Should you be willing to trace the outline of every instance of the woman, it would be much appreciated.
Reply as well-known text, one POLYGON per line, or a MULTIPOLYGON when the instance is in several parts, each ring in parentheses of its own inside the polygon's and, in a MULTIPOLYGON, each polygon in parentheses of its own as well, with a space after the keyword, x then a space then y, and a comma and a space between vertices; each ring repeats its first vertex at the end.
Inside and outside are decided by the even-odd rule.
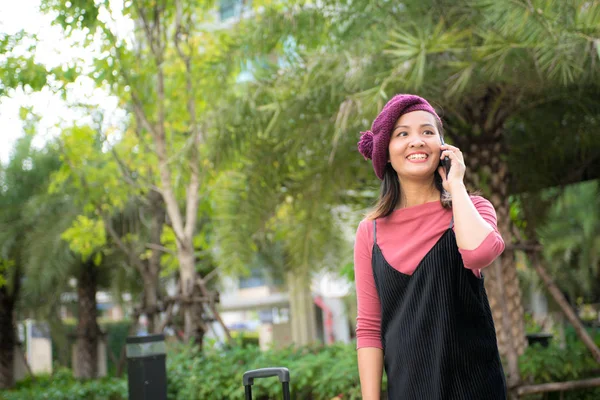
POLYGON ((506 386, 497 346, 494 326, 483 282, 482 270, 504 251, 504 243, 497 229, 495 211, 491 203, 482 197, 468 195, 463 181, 465 170, 463 155, 457 147, 443 144, 442 121, 426 100, 414 95, 397 95, 389 101, 373 123, 372 130, 363 133, 358 146, 362 156, 371 160, 376 174, 382 182, 380 196, 376 207, 358 227, 354 252, 358 309, 357 326, 358 363, 363 400, 379 399, 383 365, 388 378, 387 397, 395 400, 478 399, 493 400, 506 398, 506 386), (441 163, 447 156, 451 165, 448 174, 441 163))

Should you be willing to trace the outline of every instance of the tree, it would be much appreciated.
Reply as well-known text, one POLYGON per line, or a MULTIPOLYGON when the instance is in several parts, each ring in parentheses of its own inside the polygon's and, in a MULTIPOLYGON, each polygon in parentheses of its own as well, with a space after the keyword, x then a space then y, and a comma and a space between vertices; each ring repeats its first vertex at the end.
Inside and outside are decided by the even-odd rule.
MULTIPOLYGON (((42 192, 34 192, 30 181, 20 184, 17 175, 21 173, 18 168, 23 169, 25 175, 39 174, 38 188, 43 188, 43 184, 53 166, 40 158, 40 168, 32 169, 32 159, 25 156, 30 147, 30 137, 16 147, 16 153, 7 168, 2 167, 2 200, 7 202, 3 208, 6 213, 11 208, 15 213, 10 217, 4 216, 2 234, 5 238, 0 263, 1 302, 0 311, 2 322, 0 357, 0 388, 10 387, 13 383, 13 370, 14 348, 16 341, 14 329, 15 310, 21 289, 24 270, 21 258, 21 230, 23 222, 17 219, 29 198, 42 192), (19 165, 19 161, 26 164, 19 165)), ((0 54, 6 55, 0 63, 0 98, 11 95, 13 90, 20 89, 31 92, 40 90, 47 85, 49 78, 53 77, 65 83, 75 70, 71 67, 50 70, 35 61, 32 52, 35 44, 26 45, 31 36, 22 31, 12 35, 0 32, 0 54)), ((33 135, 34 120, 25 127, 31 136, 33 135)), ((27 110, 22 110, 22 116, 27 115, 27 110)), ((57 88, 61 88, 61 83, 57 83, 57 88)), ((41 157, 42 152, 34 154, 41 157)))
POLYGON ((55 152, 44 150, 36 150, 31 147, 32 136, 30 135, 18 140, 13 154, 8 164, 0 169, 0 241, 2 245, 0 249, 0 274, 1 278, 0 291, 0 388, 10 388, 14 382, 13 373, 14 351, 18 344, 16 333, 16 312, 20 294, 25 276, 27 253, 25 244, 28 239, 26 234, 34 228, 36 222, 28 217, 34 209, 37 197, 43 196, 48 185, 51 173, 58 168, 59 164, 58 158, 55 152))
MULTIPOLYGON (((514 232, 519 239, 519 246, 512 249, 523 251, 531 267, 543 283, 546 289, 572 326, 595 360, 600 363, 600 349, 583 324, 565 294, 589 296, 593 292, 588 280, 597 278, 598 262, 595 246, 598 237, 594 215, 597 208, 598 185, 596 180, 560 188, 553 188, 535 193, 521 194, 513 210, 513 216, 518 222, 518 229, 514 232)), ((524 385, 515 389, 518 395, 598 386, 599 381, 593 379, 554 383, 550 385, 524 385)), ((590 120, 582 120, 588 130, 590 120)))
MULTIPOLYGON (((103 277, 105 281, 109 269, 101 265, 106 259, 102 253, 106 244, 106 238, 102 230, 102 225, 80 215, 81 210, 68 192, 53 192, 54 174, 59 172, 61 164, 58 147, 55 143, 49 143, 39 153, 48 155, 54 163, 52 170, 41 171, 30 184, 36 188, 35 195, 25 201, 21 213, 15 215, 19 222, 14 233, 19 239, 15 248, 24 278, 20 286, 29 295, 34 297, 26 300, 30 307, 46 302, 57 304, 62 294, 70 289, 69 282, 71 278, 76 278, 77 302, 77 367, 74 375, 83 378, 93 378, 97 376, 98 357, 97 352, 100 331, 97 321, 96 293, 103 277), (45 171, 46 175, 38 176, 45 171)), ((23 160, 24 170, 31 168, 30 164, 36 161, 43 167, 40 161, 30 158, 23 160)), ((8 189, 13 196, 19 193, 18 187, 8 189)), ((32 136, 27 136, 24 140, 31 141, 32 136)))
POLYGON ((102 38, 101 47, 107 53, 99 55, 95 62, 95 71, 91 74, 99 85, 108 85, 112 93, 119 96, 134 116, 140 143, 146 153, 156 158, 158 168, 157 189, 164 200, 169 222, 176 238, 177 253, 183 298, 187 299, 184 305, 185 339, 195 338, 200 344, 207 327, 201 318, 203 305, 192 302, 194 293, 199 289, 208 296, 205 282, 197 277, 194 252, 194 236, 197 231, 200 186, 210 165, 201 155, 206 126, 201 117, 203 112, 219 94, 221 83, 215 77, 224 77, 227 84, 232 70, 239 69, 236 65, 225 63, 222 54, 229 45, 225 37, 208 26, 202 27, 202 23, 211 21, 210 11, 213 4, 180 1, 168 2, 151 1, 126 3, 122 13, 134 21, 136 28, 131 42, 112 29, 115 25, 100 19, 100 10, 113 12, 108 1, 84 1, 73 5, 60 1, 48 0, 43 2, 43 9, 58 12, 59 18, 55 21, 62 26, 67 34, 76 30, 87 30, 92 33, 99 32, 102 38))
POLYGON ((165 221, 165 210, 161 195, 152 188, 153 176, 152 159, 144 159, 145 153, 135 150, 139 143, 135 135, 130 132, 124 134, 122 139, 116 143, 110 144, 102 132, 102 118, 96 122, 96 129, 89 126, 74 126, 63 131, 60 140, 64 163, 60 171, 55 175, 53 191, 66 190, 74 194, 75 200, 81 207, 85 216, 99 222, 103 227, 101 235, 106 235, 140 277, 143 284, 143 298, 141 302, 141 310, 147 314, 149 323, 148 330, 154 333, 159 327, 159 311, 158 302, 161 296, 159 284, 160 258, 162 253, 161 238, 165 221))
MULTIPOLYGON (((507 140, 510 124, 546 104, 553 103, 558 108, 567 104, 583 104, 598 91, 598 39, 600 23, 600 5, 584 1, 569 2, 535 1, 496 2, 480 0, 466 3, 445 1, 389 3, 355 2, 346 5, 335 1, 323 3, 321 10, 327 13, 327 21, 319 26, 327 38, 316 47, 298 46, 295 60, 264 72, 248 85, 251 96, 238 95, 236 99, 243 114, 230 121, 224 140, 235 140, 240 151, 263 152, 255 158, 263 160, 273 148, 289 151, 281 175, 274 180, 264 180, 263 187, 281 187, 288 177, 286 169, 302 162, 312 174, 327 182, 318 195, 323 202, 356 193, 351 191, 376 183, 357 168, 355 147, 359 131, 367 129, 378 111, 393 93, 415 92, 431 100, 443 113, 448 140, 463 150, 469 171, 469 186, 482 189, 496 207, 501 232, 507 244, 513 243, 509 196, 516 180, 505 155, 510 153, 507 140)), ((517 357, 525 345, 522 306, 512 252, 508 251, 486 271, 486 283, 495 320, 500 348, 508 363, 509 387, 517 386, 519 379, 517 357)), ((305 10, 299 7, 279 13, 293 21, 301 21, 305 10)), ((251 201, 263 210, 278 208, 262 194, 263 201, 251 201)), ((292 37, 301 44, 306 29, 296 29, 292 37)), ((579 106, 578 116, 583 119, 588 111, 579 106)), ((270 24, 258 18, 256 29, 270 24)), ((307 215, 313 205, 305 202, 307 215)), ((361 197, 354 196, 355 201, 363 201, 361 197)))
POLYGON ((0 98, 8 95, 11 90, 18 88, 34 91, 40 90, 46 85, 49 73, 45 67, 35 62, 31 55, 34 45, 31 45, 23 49, 23 43, 32 38, 24 32, 21 31, 14 35, 9 35, 0 31, 0 54, 7 55, 2 61, 0 65, 0 98), (14 55, 15 48, 21 48, 25 54, 21 56, 14 55))

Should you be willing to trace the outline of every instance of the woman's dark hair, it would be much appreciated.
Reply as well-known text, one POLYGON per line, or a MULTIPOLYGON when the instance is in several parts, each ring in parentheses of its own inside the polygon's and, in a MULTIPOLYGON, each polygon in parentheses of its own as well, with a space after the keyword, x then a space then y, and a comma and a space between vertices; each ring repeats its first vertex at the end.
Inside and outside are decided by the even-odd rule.
MULTIPOLYGON (((377 202, 373 209, 367 214, 366 218, 372 220, 390 215, 396 207, 401 197, 401 192, 400 183, 396 172, 390 162, 385 166, 384 176, 381 185, 380 194, 377 202)), ((434 176, 434 183, 440 194, 440 201, 443 207, 449 209, 452 207, 451 195, 443 188, 442 178, 436 169, 434 176)), ((436 118, 436 126, 441 137, 443 138, 444 132, 441 124, 436 118)))

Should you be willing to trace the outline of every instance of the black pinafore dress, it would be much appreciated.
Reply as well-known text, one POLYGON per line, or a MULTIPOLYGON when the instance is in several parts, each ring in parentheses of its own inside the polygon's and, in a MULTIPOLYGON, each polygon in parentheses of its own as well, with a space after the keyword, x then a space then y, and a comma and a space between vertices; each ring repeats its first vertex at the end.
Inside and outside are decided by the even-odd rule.
POLYGON ((459 252, 451 222, 449 228, 421 261, 412 275, 406 275, 393 268, 385 259, 377 243, 376 234, 377 224, 374 220, 372 263, 374 278, 381 305, 381 330, 385 369, 388 381, 387 393, 390 400, 506 400, 506 384, 498 350, 493 320, 482 278, 476 277, 471 270, 465 269, 459 252))

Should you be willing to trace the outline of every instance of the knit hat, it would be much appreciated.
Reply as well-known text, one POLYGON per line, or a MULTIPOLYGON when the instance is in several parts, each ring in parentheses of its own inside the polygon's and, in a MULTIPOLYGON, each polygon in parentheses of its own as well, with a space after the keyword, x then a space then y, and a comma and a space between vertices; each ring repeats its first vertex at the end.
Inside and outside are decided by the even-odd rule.
POLYGON ((441 125, 441 120, 431 105, 424 99, 416 95, 404 94, 399 94, 390 99, 373 123, 370 131, 361 132, 361 137, 358 143, 358 151, 367 159, 371 159, 377 177, 382 181, 384 175, 385 167, 388 161, 388 148, 391 134, 394 126, 401 115, 418 110, 426 111, 434 115, 441 125))

